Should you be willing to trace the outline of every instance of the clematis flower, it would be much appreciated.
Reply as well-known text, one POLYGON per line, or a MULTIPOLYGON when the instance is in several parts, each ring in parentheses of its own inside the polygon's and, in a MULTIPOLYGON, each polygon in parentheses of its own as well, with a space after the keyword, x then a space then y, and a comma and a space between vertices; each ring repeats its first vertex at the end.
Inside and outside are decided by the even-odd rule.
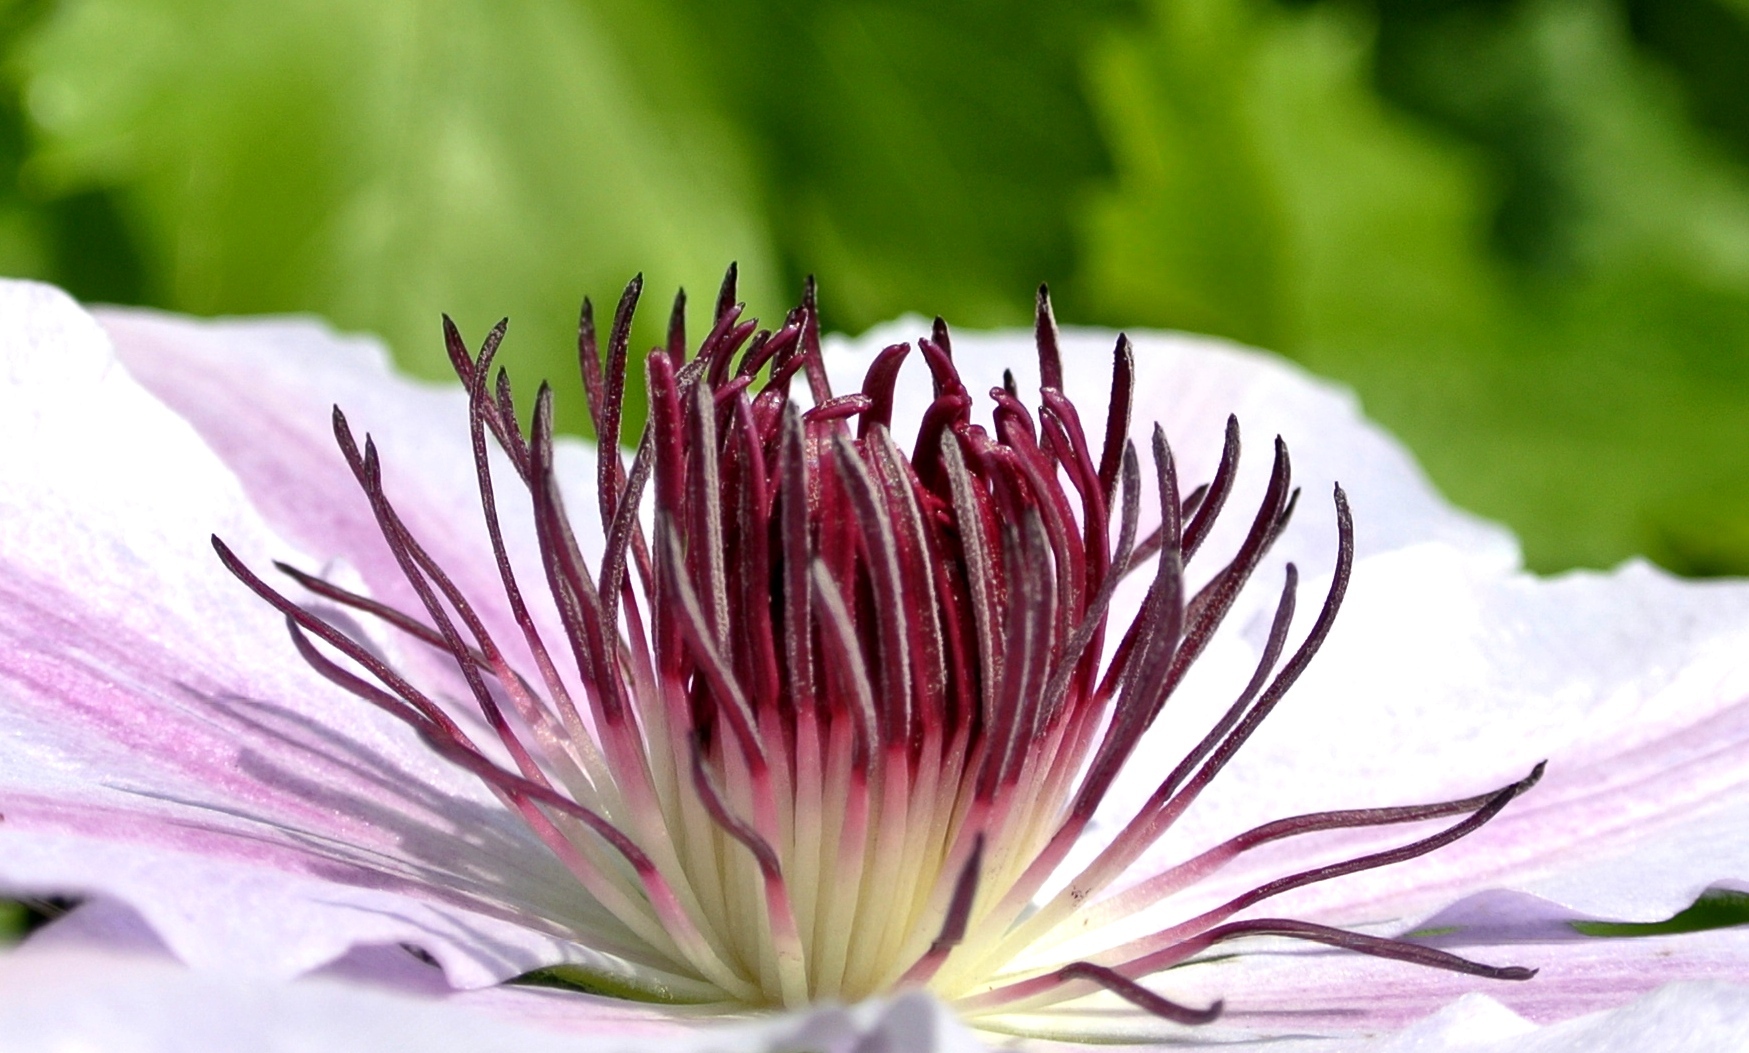
MULTIPOLYGON (((1749 589, 1678 584, 1643 566, 1543 583, 1519 575, 1510 538, 1443 506, 1403 455, 1336 394, 1261 356, 1179 338, 1057 332, 1043 305, 1036 334, 972 338, 931 326, 821 352, 808 306, 759 337, 725 294, 698 357, 676 336, 648 357, 653 423, 630 463, 554 437, 546 392, 526 427, 491 369, 499 332, 476 353, 448 334, 463 391, 423 389, 390 376, 373 347, 297 322, 196 323, 131 311, 88 316, 50 289, 19 284, 5 289, 5 545, 0 880, 17 892, 90 897, 61 927, 117 909, 192 968, 282 978, 324 968, 406 986, 412 947, 455 989, 477 991, 544 967, 601 994, 506 990, 447 997, 453 1008, 605 1033, 694 1028, 703 1016, 783 1008, 805 1016, 737 1034, 747 1048, 798 1041, 794 1027, 912 1028, 906 1043, 962 1041, 927 990, 979 1028, 1076 1039, 1199 1040, 1390 1031, 1450 1005, 1422 1029, 1553 1021, 1614 1005, 1670 981, 1743 977, 1742 932, 1601 942, 1569 924, 1583 919, 1658 920, 1749 873, 1743 760, 1749 744, 1749 589), (1229 413, 1294 447, 1297 476, 1323 492, 1338 473, 1360 514, 1290 518, 1289 458, 1247 474, 1229 413), (973 423, 971 390, 994 389, 991 425, 973 423), (1297 619, 1292 598, 1303 575, 1324 599, 1297 619), (859 1017, 809 1006, 886 997, 859 1017), (1110 409, 1090 437, 1074 405, 1110 409), (788 382, 809 387, 808 411, 786 407, 788 382), (899 375, 907 353, 923 359, 925 383, 899 375), (1018 394, 1044 388, 1036 417, 1018 394)), ((631 295, 607 337, 605 373, 587 332, 583 373, 600 430, 617 436, 631 295)), ((1659 996, 1735 1005, 1708 987, 1659 996)))

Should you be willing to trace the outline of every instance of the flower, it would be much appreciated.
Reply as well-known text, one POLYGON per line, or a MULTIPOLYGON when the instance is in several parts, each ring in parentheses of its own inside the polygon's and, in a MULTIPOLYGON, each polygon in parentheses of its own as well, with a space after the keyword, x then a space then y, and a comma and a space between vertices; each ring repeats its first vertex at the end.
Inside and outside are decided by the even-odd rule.
MULTIPOLYGON (((606 456, 596 474, 603 547, 597 577, 577 540, 555 474, 552 389, 543 387, 525 435, 505 371, 492 374, 502 323, 475 358, 447 319, 444 338, 468 397, 479 497, 506 607, 539 679, 512 663, 477 608, 395 511, 373 438, 361 444, 337 407, 334 437, 424 615, 398 609, 280 562, 277 569, 314 596, 378 620, 451 658, 490 733, 470 735, 436 700, 343 626, 264 581, 215 535, 223 565, 286 619, 299 655, 333 684, 410 725, 441 757, 480 777, 577 880, 576 894, 605 915, 573 935, 627 961, 607 983, 661 1002, 792 1007, 924 986, 973 1014, 1050 1005, 1101 987, 1176 1024, 1209 1024, 1222 1008, 1178 1005, 1137 982, 1242 937, 1281 936, 1498 979, 1527 980, 1534 970, 1485 966, 1429 947, 1288 919, 1230 918, 1285 891, 1418 857, 1481 827, 1542 774, 1453 802, 1299 815, 1247 831, 1114 897, 1104 895, 1196 799, 1293 686, 1332 628, 1352 568, 1353 532, 1345 495, 1337 485, 1338 560, 1328 595, 1306 639, 1287 657, 1298 575, 1290 562, 1262 659, 1236 702, 1090 865, 1035 903, 1087 829, 1105 794, 1290 520, 1296 500, 1286 446, 1278 439, 1266 494, 1234 556, 1191 595, 1183 575, 1221 514, 1239 470, 1239 427, 1229 416, 1220 464, 1209 484, 1184 497, 1163 428, 1152 439, 1160 524, 1140 540, 1140 465, 1128 432, 1135 365, 1127 338, 1118 338, 1099 460, 1063 387, 1060 336, 1041 288, 1036 336, 1043 399, 1036 428, 1010 377, 993 390, 994 431, 977 424, 943 322, 919 342, 935 388, 908 458, 887 426, 908 342, 883 348, 854 394, 832 394, 811 296, 773 333, 742 319, 731 268, 709 336, 689 359, 679 299, 667 343, 646 357, 651 414, 631 466, 606 456), (1274 879, 1197 916, 1137 938, 1132 918, 1256 847, 1310 834, 1457 818, 1440 831, 1405 844, 1274 879), (503 542, 488 438, 495 439, 531 499, 542 571, 569 660, 558 658, 503 542), (1129 573, 1151 560, 1157 566, 1137 614, 1102 661, 1109 603, 1129 573), (804 414, 788 394, 805 379, 814 403, 804 414)), ((580 322, 580 358, 597 433, 618 450, 629 335, 642 281, 634 279, 615 314, 604 373, 589 303, 580 322)))
MULTIPOLYGON (((433 754, 431 728, 413 735, 301 664, 268 610, 226 579, 197 545, 210 532, 224 536, 236 571, 277 560, 322 571, 326 618, 425 690, 471 698, 474 688, 437 654, 341 610, 363 591, 400 610, 424 610, 399 564, 428 562, 471 601, 505 592, 475 502, 473 441, 444 432, 439 416, 469 420, 466 396, 414 390, 385 376, 379 363, 310 327, 283 323, 200 325, 126 312, 104 315, 127 372, 115 369, 102 336, 74 306, 37 286, 8 289, 8 544, 4 610, 7 752, 1 879, 19 890, 93 893, 132 905, 183 961, 287 975, 318 967, 358 947, 414 943, 459 986, 479 987, 558 960, 582 964, 598 982, 646 988, 653 970, 635 922, 578 896, 576 876, 470 774, 433 754), (328 400, 338 400, 382 442, 344 460, 322 441, 328 400), (579 934, 636 961, 640 971, 577 944, 579 934), (384 546, 380 520, 422 544, 384 546)), ((1608 944, 1568 937, 1565 916, 1660 917, 1749 868, 1719 839, 1742 795, 1733 771, 1749 602, 1740 588, 1679 586, 1644 568, 1546 586, 1511 574, 1512 547, 1498 532, 1443 509, 1399 453, 1336 399, 1279 366, 1239 353, 1148 341, 1134 383, 1169 426, 1183 478, 1211 478, 1220 446, 1196 452, 1196 432, 1235 410, 1302 436, 1313 479, 1339 461, 1363 509, 1354 592, 1321 660, 1183 820, 1134 866, 1144 877, 1283 813, 1474 796, 1479 789, 1514 785, 1544 752, 1555 762, 1546 782, 1473 837, 1415 862, 1288 891, 1293 916, 1354 923, 1390 936, 1423 922, 1476 944, 1530 938, 1545 979, 1489 994, 1544 1019, 1606 1005, 1651 985, 1642 965, 1676 948, 1657 978, 1741 974, 1737 933, 1608 944), (1599 975, 1586 990, 1547 981, 1575 962, 1599 975), (1405 715, 1377 702, 1408 689, 1432 698, 1405 715), (1609 612, 1626 597, 1642 609, 1626 638, 1609 612), (1655 862, 1618 858, 1659 837, 1671 845, 1655 862)), ((1288 1009, 1295 1029, 1377 1029, 1420 1016, 1463 991, 1445 974, 1363 959, 1252 953, 1154 978, 1183 1007, 1228 1000, 1220 1037, 1275 1029, 1288 1009)), ((1144 757, 1181 757, 1175 743, 1267 651, 1269 607, 1241 602, 1171 704, 1178 714, 1135 747, 1144 757)), ((736 729, 719 725, 715 739, 680 751, 673 779, 751 857, 782 835, 778 818, 751 808, 757 782, 725 761, 736 729)), ((1183 920, 1274 878, 1374 850, 1364 829, 1322 839, 1314 855, 1268 844, 1161 904, 1183 920)), ((982 874, 975 837, 939 865, 933 941, 982 874)), ((538 569, 557 522, 500 505, 508 561, 538 569)), ((1171 1027, 1153 1019, 1093 1010, 1005 1024, 1072 1034, 1171 1027)), ((494 641, 568 636, 564 611, 532 607, 526 618, 479 606, 494 641)), ((1089 841, 1108 843, 1160 780, 1156 770, 1112 787, 1089 841)), ((668 627, 700 648, 718 628, 727 596, 667 596, 701 611, 668 627)), ((1333 544, 1288 532, 1278 545, 1309 571, 1332 578, 1333 544)), ((676 572, 692 557, 651 523, 653 574, 676 572)), ((555 442, 556 480, 586 478, 588 451, 555 442)), ((1073 394, 1092 335, 1065 334, 1066 385, 1073 394)), ((626 1006, 572 995, 566 1011, 626 1020, 626 1006)), ((526 473, 542 443, 489 464, 499 479, 526 473)), ((970 375, 997 357, 956 335, 958 367, 970 375)), ((764 881, 765 918, 782 922, 781 890, 764 881)), ((781 973, 758 988, 774 1001, 788 998, 781 973)), ((753 923, 747 947, 786 937, 753 923)), ((536 791, 492 775, 500 794, 536 791)), ((580 537, 582 551, 599 554, 608 539, 580 537)), ((560 497, 572 510, 594 503, 574 491, 560 497)))

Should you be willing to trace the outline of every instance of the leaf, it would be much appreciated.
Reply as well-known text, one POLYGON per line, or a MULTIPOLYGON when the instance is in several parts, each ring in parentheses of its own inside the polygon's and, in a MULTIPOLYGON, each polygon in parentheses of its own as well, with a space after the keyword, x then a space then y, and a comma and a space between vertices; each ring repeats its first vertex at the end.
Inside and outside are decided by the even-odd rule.
POLYGON ((1674 935, 1749 924, 1749 894, 1726 889, 1707 889, 1692 905, 1664 921, 1643 923, 1623 923, 1580 921, 1568 923, 1577 931, 1586 936, 1610 938, 1674 935))
POLYGON ((1686 120, 1680 99, 1633 51, 1612 9, 1591 0, 1540 0, 1484 26, 1439 80, 1501 109, 1500 120, 1538 119, 1563 211, 1551 235, 1567 262, 1543 272, 1510 261, 1493 240, 1502 174, 1493 157, 1382 103, 1370 88, 1371 28, 1347 8, 1282 9, 1248 0, 1190 0, 1156 4, 1147 34, 1112 37, 1087 65, 1119 177, 1083 214, 1083 294, 1106 322, 1191 327, 1268 345, 1355 386, 1372 414, 1408 442, 1454 501, 1513 525, 1538 569, 1607 564, 1646 551, 1685 571, 1749 570, 1749 488, 1749 236, 1749 184, 1686 120))
POLYGON ((586 292, 610 304, 633 272, 644 271, 656 302, 645 309, 641 343, 655 342, 674 286, 686 283, 709 302, 727 262, 740 260, 744 291, 757 307, 775 303, 774 267, 746 145, 692 74, 708 57, 660 0, 637 6, 537 0, 296 0, 242 5, 214 0, 75 0, 56 9, 21 56, 27 95, 42 145, 32 161, 34 177, 56 189, 119 187, 166 305, 199 314, 316 310, 343 327, 379 331, 415 371, 445 374, 437 316, 449 311, 476 340, 502 314, 513 318, 510 346, 525 374, 573 375, 577 303, 586 292))
POLYGON ((1037 283, 1069 278, 1074 250, 1072 205, 1087 184, 1110 172, 1081 87, 1078 60, 1086 42, 1129 10, 1131 0, 1038 0, 1021 4, 988 0, 945 4, 928 0, 842 0, 830 3, 759 0, 689 0, 691 13, 746 61, 721 64, 716 71, 733 112, 763 142, 774 229, 795 279, 815 272, 829 324, 854 331, 910 310, 940 313, 959 326, 1026 324, 1037 283))

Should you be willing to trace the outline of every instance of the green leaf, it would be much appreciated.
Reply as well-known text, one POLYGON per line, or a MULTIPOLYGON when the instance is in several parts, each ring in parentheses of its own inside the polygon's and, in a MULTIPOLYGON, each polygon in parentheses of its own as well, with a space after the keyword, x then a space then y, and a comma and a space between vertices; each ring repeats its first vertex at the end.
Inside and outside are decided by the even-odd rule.
POLYGON ((1749 258, 1749 182, 1687 120, 1680 97, 1633 51, 1612 7, 1592 0, 1540 0, 1446 40, 1458 53, 1433 80, 1469 92, 1503 122, 1540 120, 1543 169, 1562 207, 1547 240, 1561 248, 1555 268, 1536 271, 1498 251, 1495 236, 1504 166, 1492 155, 1382 103, 1370 86, 1371 26, 1351 9, 1327 6, 1291 11, 1253 0, 1157 2, 1147 34, 1113 35, 1086 67, 1118 168, 1117 184, 1084 212, 1082 296, 1104 322, 1192 328, 1265 344, 1356 387, 1371 413, 1406 441, 1453 500, 1515 527, 1535 568, 1606 564, 1646 551, 1685 571, 1749 570, 1749 504, 1749 258))
POLYGON ((213 0, 74 0, 57 8, 21 56, 27 99, 41 139, 30 174, 53 190, 117 187, 145 246, 155 301, 195 313, 317 311, 343 327, 377 331, 417 372, 445 374, 437 317, 447 310, 477 339, 501 315, 513 317, 511 346, 523 373, 573 374, 576 306, 586 292, 611 303, 632 273, 644 271, 657 304, 644 312, 643 343, 655 341, 674 286, 686 284, 708 303, 728 262, 740 260, 744 294, 759 308, 775 304, 774 267, 746 145, 693 73, 713 59, 661 0, 637 4, 543 0, 307 0, 241 5, 213 0))
POLYGON ((1749 924, 1749 894, 1721 889, 1711 889, 1701 895, 1691 906, 1662 922, 1640 923, 1574 922, 1571 926, 1581 934, 1598 937, 1633 937, 1683 934, 1745 924, 1749 924))
POLYGON ((910 310, 941 314, 957 325, 1025 324, 1038 282, 1068 279, 1073 261, 1073 204, 1086 185, 1110 172, 1081 87, 1078 61, 1087 41, 1130 9, 1133 0, 1038 0, 1020 4, 987 0, 945 4, 931 0, 687 0, 693 14, 745 61, 720 64, 716 71, 733 112, 762 142, 774 230, 795 278, 816 273, 828 324, 853 331, 910 310))

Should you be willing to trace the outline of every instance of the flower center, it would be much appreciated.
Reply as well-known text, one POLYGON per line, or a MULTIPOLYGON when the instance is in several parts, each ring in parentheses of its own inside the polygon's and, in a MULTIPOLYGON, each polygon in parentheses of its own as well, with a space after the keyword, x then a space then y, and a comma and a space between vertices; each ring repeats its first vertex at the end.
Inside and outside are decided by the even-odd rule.
POLYGON ((833 394, 822 362, 813 289, 775 332, 742 318, 731 270, 700 350, 687 356, 683 299, 677 301, 667 344, 645 357, 651 414, 628 465, 619 453, 635 280, 620 301, 603 356, 587 302, 580 334, 585 389, 599 438, 598 510, 606 548, 592 564, 574 536, 555 473, 552 392, 542 387, 527 432, 518 421, 504 370, 492 371, 504 324, 473 355, 446 318, 448 352, 468 393, 478 487, 503 595, 469 598, 420 546, 388 500, 374 442, 360 446, 337 408, 335 435, 424 611, 404 613, 287 566, 280 568, 313 595, 369 613, 452 658, 508 767, 495 762, 438 702, 335 625, 264 583, 214 538, 228 568, 287 617, 300 655, 333 682, 410 724, 438 753, 481 778, 551 850, 612 922, 576 938, 631 962, 665 998, 785 1007, 925 985, 971 1014, 1028 1008, 1107 989, 1150 1012, 1189 1024, 1212 1019, 1221 1008, 1180 1006, 1137 981, 1244 936, 1291 937, 1483 976, 1522 980, 1530 970, 1484 966, 1429 948, 1282 918, 1234 917, 1279 892, 1425 854, 1481 826, 1540 775, 1464 801, 1297 816, 1245 832, 1200 856, 1113 893, 1113 886, 1187 809, 1286 694, 1326 638, 1348 583, 1355 545, 1345 495, 1334 491, 1340 541, 1335 578, 1308 635, 1284 661, 1298 582, 1291 563, 1259 665, 1230 708, 1095 858, 1053 895, 1041 895, 1289 519, 1296 501, 1286 447, 1278 438, 1268 488, 1236 553, 1190 593, 1184 575, 1227 503, 1240 462, 1239 429, 1230 418, 1215 477, 1184 496, 1161 428, 1149 449, 1160 526, 1142 537, 1142 460, 1128 438, 1134 367, 1128 340, 1118 338, 1103 432, 1096 447, 1064 392, 1057 329, 1041 287, 1036 332, 1042 390, 1035 417, 1009 378, 992 392, 991 426, 977 424, 943 322, 916 343, 935 390, 908 451, 891 434, 895 381, 912 345, 886 347, 854 393, 833 394), (1169 928, 1139 934, 1123 923, 1259 845, 1317 831, 1448 819, 1451 826, 1395 849, 1288 875, 1169 928), (543 587, 558 615, 562 638, 543 637, 502 538, 488 440, 502 448, 533 505, 543 587), (533 668, 514 669, 478 614, 480 602, 502 603, 520 630, 533 668), (1145 601, 1128 625, 1107 624, 1115 589, 1136 573, 1150 576, 1145 601), (807 385, 811 409, 790 398, 796 382, 807 385))

